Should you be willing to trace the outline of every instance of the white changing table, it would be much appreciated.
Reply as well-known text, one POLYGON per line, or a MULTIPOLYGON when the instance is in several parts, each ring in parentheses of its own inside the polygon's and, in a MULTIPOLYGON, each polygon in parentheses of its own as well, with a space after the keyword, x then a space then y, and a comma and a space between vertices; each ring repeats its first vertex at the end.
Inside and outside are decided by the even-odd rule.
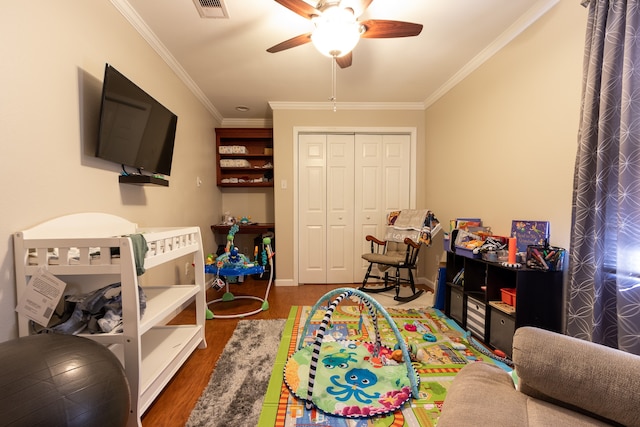
MULTIPOLYGON (((115 282, 122 283, 123 332, 119 333, 87 334, 83 335, 107 346, 118 356, 124 367, 131 391, 131 413, 127 426, 141 426, 141 416, 193 351, 206 346, 205 335, 206 303, 205 292, 204 255, 199 227, 163 228, 138 228, 135 224, 117 216, 101 213, 81 213, 61 217, 43 223, 30 229, 15 233, 14 242, 17 293, 18 301, 25 291, 29 278, 43 266, 67 283, 66 293, 85 293, 115 282), (195 272, 195 284, 143 286, 147 300, 146 311, 141 319, 135 260, 130 234, 143 234, 149 247, 143 266, 147 270, 192 253, 195 272), (196 319, 194 324, 165 325, 165 321, 193 300, 196 306, 196 319), (119 257, 111 257, 112 248, 119 248, 119 257), (51 257, 53 247, 57 250, 57 257, 51 257)), ((19 335, 25 336, 30 334, 29 319, 18 314, 19 335)))

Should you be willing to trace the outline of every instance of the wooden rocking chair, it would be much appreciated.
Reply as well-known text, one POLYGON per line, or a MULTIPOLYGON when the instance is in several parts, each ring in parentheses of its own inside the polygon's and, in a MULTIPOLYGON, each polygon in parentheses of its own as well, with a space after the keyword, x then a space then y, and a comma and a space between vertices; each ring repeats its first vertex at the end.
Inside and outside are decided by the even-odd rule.
POLYGON ((385 239, 382 240, 370 235, 365 236, 371 247, 370 252, 363 254, 362 258, 370 263, 361 286, 359 290, 366 292, 375 293, 383 292, 395 289, 395 295, 394 300, 402 302, 409 302, 419 297, 425 290, 416 290, 413 272, 417 267, 417 261, 420 248, 423 244, 431 245, 431 235, 439 230, 439 224, 434 215, 429 210, 412 210, 408 209, 390 214, 385 239), (370 278, 384 280, 384 287, 367 287, 367 283, 370 278), (412 294, 408 296, 400 296, 400 288, 402 283, 410 284, 412 294), (409 278, 401 277, 401 270, 406 270, 409 278), (380 275, 376 274, 372 267, 376 266, 380 275), (390 278, 390 272, 394 272, 394 276, 390 278))

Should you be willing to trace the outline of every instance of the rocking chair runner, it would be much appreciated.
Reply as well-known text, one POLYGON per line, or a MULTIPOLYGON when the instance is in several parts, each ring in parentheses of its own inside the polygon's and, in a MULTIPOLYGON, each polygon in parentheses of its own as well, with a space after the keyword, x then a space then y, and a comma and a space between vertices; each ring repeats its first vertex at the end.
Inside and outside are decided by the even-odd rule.
POLYGON ((409 209, 390 214, 385 239, 381 240, 371 235, 366 236, 366 240, 371 243, 371 251, 362 255, 362 258, 370 263, 360 288, 361 291, 375 293, 388 291, 394 289, 396 294, 394 300, 402 302, 409 302, 419 297, 425 290, 416 290, 413 272, 417 267, 417 261, 420 248, 423 244, 431 245, 431 238, 439 229, 439 224, 433 213, 427 210, 412 210, 409 209), (412 295, 400 297, 400 288, 402 283, 410 284, 412 295), (384 287, 367 287, 367 283, 370 278, 384 280, 384 287), (401 277, 401 270, 406 270, 408 278, 401 277), (382 275, 372 273, 374 265, 382 275), (395 269, 395 276, 391 279, 389 273, 395 269))

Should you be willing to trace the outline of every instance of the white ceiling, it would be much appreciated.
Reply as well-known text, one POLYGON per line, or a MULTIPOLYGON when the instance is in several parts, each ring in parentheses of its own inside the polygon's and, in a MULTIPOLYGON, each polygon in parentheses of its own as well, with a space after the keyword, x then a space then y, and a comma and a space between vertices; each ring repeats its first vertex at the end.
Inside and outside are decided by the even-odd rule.
MULTIPOLYGON (((276 105, 316 104, 325 103, 330 108, 329 98, 332 93, 331 60, 317 52, 311 43, 276 53, 267 53, 266 49, 282 41, 312 30, 312 23, 272 0, 222 0, 229 17, 219 19, 201 18, 192 0, 111 0, 222 123, 245 121, 271 121, 272 113, 269 103, 276 105), (248 112, 236 111, 238 105, 250 107, 248 112)), ((362 39, 353 52, 353 66, 337 70, 337 102, 348 104, 386 105, 390 103, 429 105, 556 4, 560 0, 375 0, 360 19, 389 19, 423 24, 423 30, 418 37, 383 39, 362 39)))

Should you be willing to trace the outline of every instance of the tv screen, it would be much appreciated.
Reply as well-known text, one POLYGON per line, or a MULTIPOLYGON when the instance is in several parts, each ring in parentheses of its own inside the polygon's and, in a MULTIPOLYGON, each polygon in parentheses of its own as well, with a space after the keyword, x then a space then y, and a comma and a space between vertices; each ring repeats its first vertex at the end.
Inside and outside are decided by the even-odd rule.
POLYGON ((143 170, 156 174, 170 175, 177 122, 177 116, 166 108, 109 64, 106 64, 103 86, 97 152, 97 157, 137 169, 141 172, 143 170))

